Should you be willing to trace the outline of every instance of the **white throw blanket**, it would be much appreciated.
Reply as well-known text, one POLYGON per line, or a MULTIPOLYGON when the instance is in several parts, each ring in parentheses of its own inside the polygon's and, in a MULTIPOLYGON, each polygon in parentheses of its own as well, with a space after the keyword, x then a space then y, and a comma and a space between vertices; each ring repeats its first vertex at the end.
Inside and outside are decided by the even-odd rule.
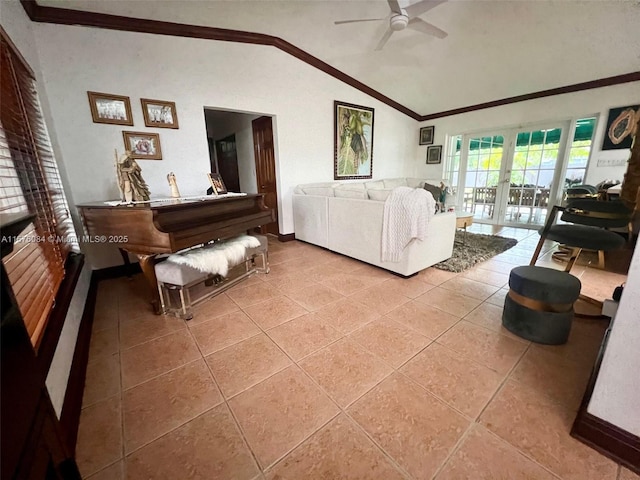
POLYGON ((196 269, 204 273, 217 274, 226 277, 229 269, 245 260, 247 248, 254 248, 260 246, 260 241, 255 237, 247 235, 243 235, 229 240, 214 243, 210 245, 189 250, 185 252, 173 254, 168 257, 167 261, 191 267, 196 269))
POLYGON ((403 249, 414 239, 424 240, 427 232, 427 226, 435 212, 435 201, 432 194, 421 188, 414 189, 402 186, 394 189, 385 202, 382 229, 382 248, 381 261, 399 262, 403 249))

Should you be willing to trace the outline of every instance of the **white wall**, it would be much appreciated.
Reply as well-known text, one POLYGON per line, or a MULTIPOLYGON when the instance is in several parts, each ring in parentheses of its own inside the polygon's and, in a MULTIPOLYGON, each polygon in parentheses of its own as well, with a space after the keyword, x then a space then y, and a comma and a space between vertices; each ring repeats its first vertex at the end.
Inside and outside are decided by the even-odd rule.
MULTIPOLYGON (((420 126, 435 125, 435 133, 434 144, 445 144, 445 136, 507 127, 524 126, 535 123, 596 116, 599 118, 594 139, 594 148, 586 176, 586 183, 596 184, 606 179, 621 179, 627 167, 597 167, 597 159, 629 159, 629 149, 601 151, 609 108, 640 104, 640 81, 618 85, 532 100, 443 118, 421 123, 420 126)), ((419 175, 429 178, 437 178, 441 176, 444 162, 438 165, 425 165, 427 146, 420 146, 418 156, 421 160, 419 175)))
MULTIPOLYGON (((308 65, 272 47, 104 30, 72 26, 39 24, 34 26, 43 75, 60 149, 67 165, 74 201, 78 203, 117 197, 117 191, 113 162, 113 148, 123 149, 122 130, 159 132, 164 156, 163 161, 140 161, 143 173, 153 195, 164 196, 170 194, 165 174, 173 170, 180 182, 180 194, 202 193, 209 165, 203 107, 252 112, 268 112, 276 117, 276 161, 278 185, 280 233, 293 233, 291 198, 293 187, 300 183, 333 180, 333 100, 339 100, 375 108, 375 127, 373 151, 373 176, 377 178, 413 175, 415 171, 417 125, 414 120, 308 65), (134 128, 92 123, 86 94, 88 90, 131 96, 134 128), (152 129, 144 127, 139 97, 176 101, 180 130, 152 129)), ((90 259, 95 269, 122 263, 114 247, 107 251, 91 252, 90 259)))
MULTIPOLYGON (((46 380, 46 384, 56 413, 60 416, 65 395, 80 322, 84 309, 91 276, 91 269, 85 264, 72 298, 63 327, 46 380)), ((33 25, 26 15, 21 5, 16 1, 1 1, 0 6, 0 23, 36 75, 38 90, 45 118, 55 153, 63 185, 69 201, 71 201, 69 183, 57 144, 55 132, 50 117, 49 108, 43 86, 44 82, 41 73, 38 54, 33 29, 33 25)))
POLYGON ((635 435, 640 437, 640 384, 639 380, 640 364, 640 248, 636 248, 630 267, 627 282, 615 317, 605 353, 591 399, 587 411, 592 414, 635 435))

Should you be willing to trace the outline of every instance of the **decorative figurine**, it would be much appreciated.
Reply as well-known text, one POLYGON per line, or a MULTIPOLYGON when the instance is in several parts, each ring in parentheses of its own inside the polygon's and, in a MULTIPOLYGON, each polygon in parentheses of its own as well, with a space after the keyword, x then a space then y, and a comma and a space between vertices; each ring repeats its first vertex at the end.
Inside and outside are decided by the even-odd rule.
POLYGON ((141 174, 141 168, 131 156, 131 151, 127 151, 118 158, 116 149, 116 166, 119 186, 123 202, 129 203, 137 201, 149 201, 150 197, 150 191, 141 174))
POLYGON ((180 193, 177 185, 175 173, 171 172, 167 175, 167 179, 171 189, 171 197, 174 198, 178 198, 180 197, 180 193))

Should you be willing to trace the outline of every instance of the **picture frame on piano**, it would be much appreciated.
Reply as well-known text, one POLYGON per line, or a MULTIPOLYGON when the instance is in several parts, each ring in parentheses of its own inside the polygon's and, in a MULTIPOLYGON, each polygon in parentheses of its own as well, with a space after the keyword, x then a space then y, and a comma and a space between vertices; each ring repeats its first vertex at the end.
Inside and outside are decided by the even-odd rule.
POLYGON ((208 177, 212 187, 214 195, 222 195, 228 193, 228 191, 220 174, 216 173, 208 173, 208 177))

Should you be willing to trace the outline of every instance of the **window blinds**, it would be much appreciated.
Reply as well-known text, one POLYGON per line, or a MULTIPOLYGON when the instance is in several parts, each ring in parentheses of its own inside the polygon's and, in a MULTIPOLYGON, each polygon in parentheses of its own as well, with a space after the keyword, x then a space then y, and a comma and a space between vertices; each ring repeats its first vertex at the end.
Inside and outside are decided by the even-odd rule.
POLYGON ((1 58, 0 111, 0 213, 11 213, 27 211, 36 215, 34 221, 21 234, 12 253, 3 260, 10 281, 33 345, 37 347, 41 338, 58 289, 64 277, 64 266, 68 251, 77 246, 72 240, 74 231, 49 137, 43 117, 32 72, 24 63, 5 36, 0 35, 1 58))

